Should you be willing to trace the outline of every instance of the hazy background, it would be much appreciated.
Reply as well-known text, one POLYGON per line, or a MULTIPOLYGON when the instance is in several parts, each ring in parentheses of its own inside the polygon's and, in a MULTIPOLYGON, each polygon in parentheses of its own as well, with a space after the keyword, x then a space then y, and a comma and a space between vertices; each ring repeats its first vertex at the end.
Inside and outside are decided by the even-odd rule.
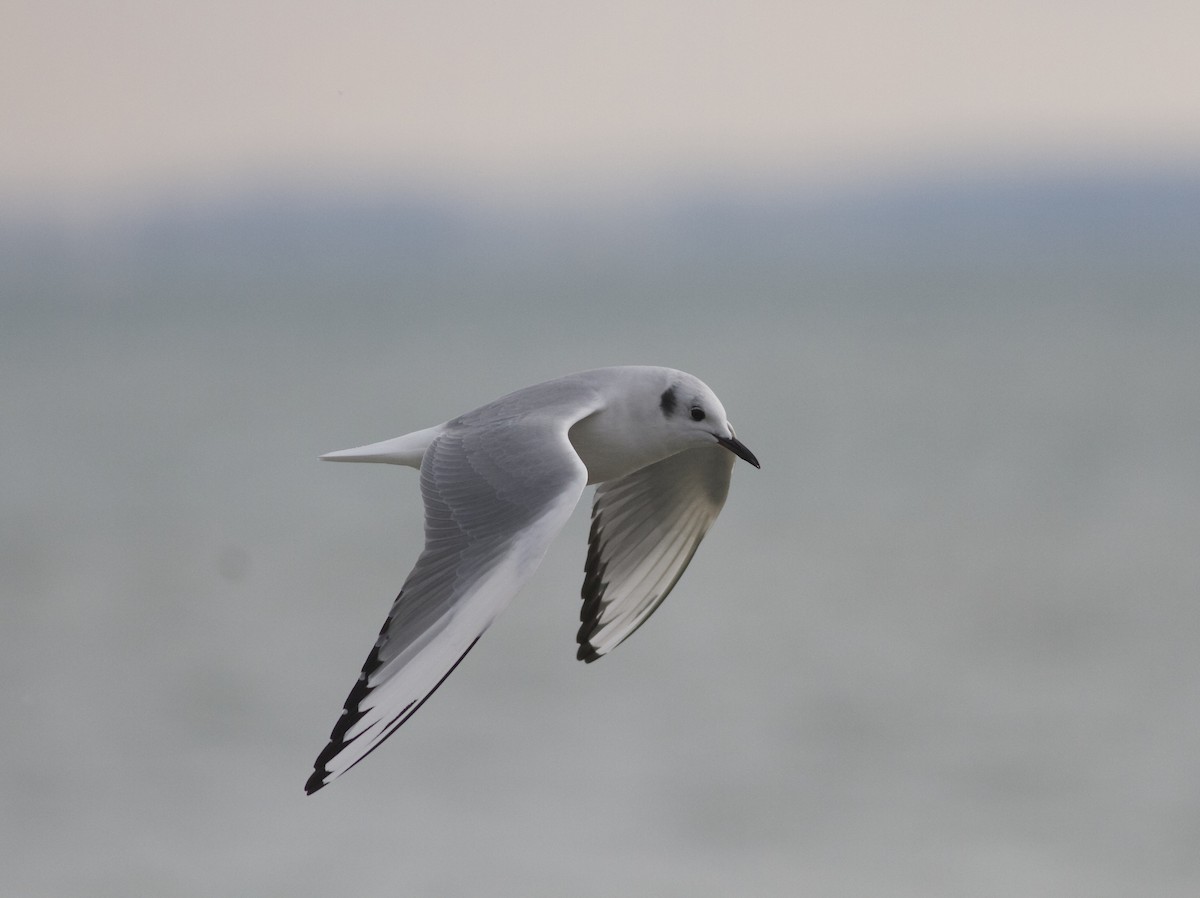
POLYGON ((1195 3, 862 4, 214 3, 190 9, 138 2, 105 6, 42 2, 7 10, 0 52, 0 578, 0 706, 6 722, 0 778, 0 893, 17 896, 446 895, 1194 896, 1200 886, 1200 464, 1200 57, 1195 3), (362 765, 312 798, 301 789, 422 536, 413 471, 317 463, 318 454, 428 426, 526 384, 590 366, 624 363, 673 364, 712 384, 765 468, 738 467, 727 508, 671 598, 632 640, 594 666, 572 657, 587 521, 581 508, 531 583, 421 714, 362 765))

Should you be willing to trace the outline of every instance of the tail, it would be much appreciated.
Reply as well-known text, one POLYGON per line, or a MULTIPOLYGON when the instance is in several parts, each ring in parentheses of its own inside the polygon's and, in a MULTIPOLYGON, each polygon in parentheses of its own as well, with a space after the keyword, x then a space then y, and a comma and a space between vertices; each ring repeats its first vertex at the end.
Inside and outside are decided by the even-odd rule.
POLYGON ((322 455, 321 460, 338 461, 388 463, 419 468, 426 450, 443 429, 443 424, 388 440, 359 447, 332 452, 322 455))

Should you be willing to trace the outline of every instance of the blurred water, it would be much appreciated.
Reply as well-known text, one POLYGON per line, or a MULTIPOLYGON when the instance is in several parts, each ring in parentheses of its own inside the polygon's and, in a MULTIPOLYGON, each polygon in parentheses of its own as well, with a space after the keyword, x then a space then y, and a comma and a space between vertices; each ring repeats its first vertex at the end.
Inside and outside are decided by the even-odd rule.
POLYGON ((1187 180, 908 186, 885 194, 766 201, 727 197, 666 201, 626 211, 547 210, 518 218, 435 204, 265 196, 207 210, 170 209, 80 226, 3 223, 0 547, 0 706, 8 723, 0 782, 0 893, 25 896, 378 895, 1193 895, 1200 886, 1200 660, 1200 465, 1200 185, 1187 180), (714 386, 764 470, 738 469, 727 509, 669 602, 615 655, 586 668, 572 658, 587 515, 578 513, 534 580, 420 715, 368 761, 312 799, 301 787, 420 541, 420 509, 412 471, 318 465, 317 454, 430 425, 514 388, 575 369, 619 363, 671 364, 714 386))

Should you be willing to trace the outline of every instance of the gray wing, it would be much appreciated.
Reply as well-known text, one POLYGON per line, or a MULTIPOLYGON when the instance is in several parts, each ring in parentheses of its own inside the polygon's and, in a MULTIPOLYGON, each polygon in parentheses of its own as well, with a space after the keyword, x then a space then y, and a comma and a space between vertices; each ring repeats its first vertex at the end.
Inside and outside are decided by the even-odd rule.
POLYGON ((585 486, 587 473, 566 436, 570 421, 544 419, 518 426, 466 426, 452 422, 429 446, 421 465, 421 487, 425 509, 425 547, 400 592, 325 747, 316 760, 305 791, 314 792, 364 758, 402 725, 449 675, 540 562, 550 542, 565 523, 585 486))
POLYGON ((590 663, 613 649, 643 623, 663 601, 683 573, 704 536, 722 508, 727 495, 734 455, 719 445, 685 451, 619 479, 602 483, 596 490, 582 593, 581 626, 577 634, 578 658, 590 663))

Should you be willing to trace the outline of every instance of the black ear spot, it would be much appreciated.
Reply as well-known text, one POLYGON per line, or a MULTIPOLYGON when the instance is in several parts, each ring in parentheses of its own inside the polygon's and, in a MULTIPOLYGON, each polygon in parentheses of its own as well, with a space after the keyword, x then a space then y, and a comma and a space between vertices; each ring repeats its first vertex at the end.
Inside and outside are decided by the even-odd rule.
POLYGON ((674 412, 678 404, 675 387, 673 386, 662 392, 660 400, 660 407, 665 417, 670 417, 674 412))
POLYGON ((697 421, 701 421, 705 419, 706 415, 705 411, 700 406, 695 406, 691 408, 690 413, 692 420, 697 421))

